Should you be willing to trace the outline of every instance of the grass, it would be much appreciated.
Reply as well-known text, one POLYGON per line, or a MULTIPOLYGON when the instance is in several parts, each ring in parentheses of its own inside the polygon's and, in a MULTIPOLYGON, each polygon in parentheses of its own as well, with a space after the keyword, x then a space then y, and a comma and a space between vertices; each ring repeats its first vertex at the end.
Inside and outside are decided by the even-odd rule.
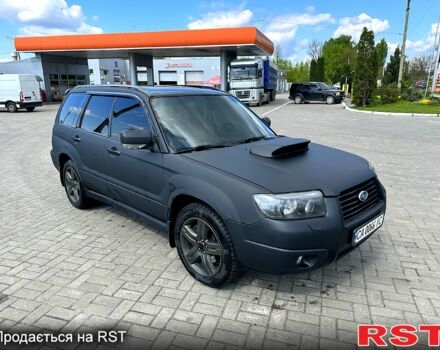
POLYGON ((356 106, 355 108, 360 110, 373 111, 387 112, 402 113, 411 113, 434 114, 440 114, 440 104, 428 105, 422 105, 417 103, 413 103, 408 101, 398 101, 398 102, 387 104, 374 103, 369 106, 365 107, 356 106))

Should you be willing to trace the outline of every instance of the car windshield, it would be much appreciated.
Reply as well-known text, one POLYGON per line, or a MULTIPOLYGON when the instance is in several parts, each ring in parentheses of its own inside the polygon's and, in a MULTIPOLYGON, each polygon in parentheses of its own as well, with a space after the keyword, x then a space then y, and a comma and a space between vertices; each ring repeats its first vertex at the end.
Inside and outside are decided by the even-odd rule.
POLYGON ((259 139, 271 138, 277 136, 262 121, 233 97, 225 95, 188 95, 186 96, 168 96, 152 98, 151 105, 169 147, 174 153, 229 146, 239 143, 255 141, 259 139))
POLYGON ((241 66, 237 67, 231 67, 230 74, 230 79, 233 80, 252 79, 256 79, 257 77, 257 70, 256 66, 241 66))

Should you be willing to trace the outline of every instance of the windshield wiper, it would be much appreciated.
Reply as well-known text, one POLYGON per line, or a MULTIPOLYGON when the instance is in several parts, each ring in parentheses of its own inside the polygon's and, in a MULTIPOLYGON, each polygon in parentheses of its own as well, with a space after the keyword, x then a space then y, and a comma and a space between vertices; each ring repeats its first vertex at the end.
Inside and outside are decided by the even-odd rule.
POLYGON ((262 135, 263 136, 253 136, 246 139, 237 141, 230 144, 231 145, 235 145, 240 144, 249 143, 257 141, 264 139, 266 139, 266 136, 262 135))
POLYGON ((187 153, 195 151, 200 151, 217 148, 221 148, 229 146, 230 145, 216 144, 209 144, 205 145, 200 145, 193 147, 183 149, 176 152, 174 153, 187 153))

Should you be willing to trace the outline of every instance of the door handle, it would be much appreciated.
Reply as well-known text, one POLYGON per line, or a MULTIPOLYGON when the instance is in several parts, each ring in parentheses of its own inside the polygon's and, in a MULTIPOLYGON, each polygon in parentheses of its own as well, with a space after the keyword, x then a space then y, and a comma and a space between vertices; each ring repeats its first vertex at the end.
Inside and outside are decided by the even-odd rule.
POLYGON ((76 135, 71 138, 76 142, 81 142, 81 139, 79 135, 76 135))
POLYGON ((115 147, 110 147, 112 148, 108 148, 107 150, 110 154, 118 156, 120 155, 120 151, 117 151, 119 150, 115 147))

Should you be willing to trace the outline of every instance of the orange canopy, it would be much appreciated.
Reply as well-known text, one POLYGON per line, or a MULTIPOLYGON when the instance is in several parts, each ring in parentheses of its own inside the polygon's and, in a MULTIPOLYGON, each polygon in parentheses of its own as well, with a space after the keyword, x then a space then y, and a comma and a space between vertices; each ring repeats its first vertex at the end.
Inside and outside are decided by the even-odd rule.
POLYGON ((152 32, 117 33, 107 34, 89 34, 29 37, 15 37, 14 42, 17 51, 26 52, 41 52, 91 58, 110 57, 127 57, 129 52, 137 52, 149 54, 156 56, 211 56, 218 55, 221 49, 230 48, 236 50, 238 55, 271 55, 274 49, 273 43, 255 27, 241 27, 237 28, 203 29, 199 30, 183 30, 152 32))

